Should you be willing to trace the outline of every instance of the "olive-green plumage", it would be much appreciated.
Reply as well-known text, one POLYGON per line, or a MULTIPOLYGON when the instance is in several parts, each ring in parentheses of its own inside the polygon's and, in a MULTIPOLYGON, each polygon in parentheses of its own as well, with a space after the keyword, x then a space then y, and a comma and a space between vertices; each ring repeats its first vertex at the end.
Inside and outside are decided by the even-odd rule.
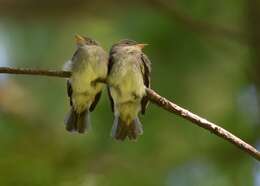
POLYGON ((106 52, 93 40, 89 38, 77 35, 76 38, 77 45, 77 49, 70 62, 69 63, 69 68, 66 70, 71 70, 72 74, 70 78, 67 82, 67 90, 70 101, 71 109, 65 121, 67 131, 76 131, 80 133, 84 133, 86 129, 88 129, 90 125, 89 114, 90 111, 93 111, 101 95, 101 92, 105 84, 95 82, 99 79, 105 79, 107 75, 108 65, 108 56, 106 52))
POLYGON ((111 49, 110 54, 109 65, 108 84, 109 94, 113 112, 114 110, 114 124, 112 130, 112 136, 116 139, 123 140, 127 137, 132 140, 136 140, 138 136, 142 134, 143 132, 142 126, 138 118, 138 115, 140 111, 144 114, 148 103, 145 90, 145 86, 150 87, 150 62, 147 57, 142 51, 142 48, 146 45, 142 44, 138 44, 137 42, 130 40, 122 40, 114 45, 111 49))

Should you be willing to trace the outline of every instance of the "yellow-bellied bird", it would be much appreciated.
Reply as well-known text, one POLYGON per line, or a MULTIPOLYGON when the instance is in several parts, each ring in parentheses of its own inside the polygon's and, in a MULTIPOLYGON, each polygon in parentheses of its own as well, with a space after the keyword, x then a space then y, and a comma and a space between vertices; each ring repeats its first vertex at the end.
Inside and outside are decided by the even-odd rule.
POLYGON ((73 56, 71 60, 66 66, 66 70, 71 70, 72 74, 70 78, 67 81, 67 91, 70 101, 71 108, 69 113, 65 121, 66 129, 69 131, 76 131, 80 133, 84 133, 90 126, 89 112, 93 111, 98 102, 99 101, 104 84, 98 82, 98 80, 106 78, 108 69, 108 55, 100 45, 95 41, 87 37, 77 35, 75 36, 77 47, 77 49, 73 56))
POLYGON ((142 134, 143 130, 142 125, 139 120, 138 115, 140 111, 144 114, 148 103, 148 99, 146 95, 145 86, 150 88, 150 80, 151 64, 148 58, 142 51, 142 50, 146 44, 138 44, 137 42, 130 40, 126 39, 120 41, 112 46, 110 52, 108 76, 107 80, 108 84, 108 90, 111 103, 112 110, 114 113, 114 122, 111 134, 115 139, 119 140, 123 140, 127 137, 131 140, 136 140, 138 136, 142 134))

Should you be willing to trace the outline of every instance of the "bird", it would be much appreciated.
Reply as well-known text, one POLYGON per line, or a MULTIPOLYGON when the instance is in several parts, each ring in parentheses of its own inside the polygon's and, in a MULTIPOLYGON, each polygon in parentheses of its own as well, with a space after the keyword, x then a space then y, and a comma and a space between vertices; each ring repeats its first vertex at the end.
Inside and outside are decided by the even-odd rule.
POLYGON ((108 71, 108 53, 94 40, 88 37, 82 36, 77 34, 75 35, 76 47, 77 48, 71 60, 65 64, 65 69, 71 71, 71 77, 67 81, 67 93, 69 98, 70 106, 70 110, 65 120, 66 130, 70 132, 75 132, 82 133, 87 132, 90 128, 90 114, 95 108, 101 96, 102 90, 105 85, 99 82, 99 80, 105 79, 107 75, 108 71))
POLYGON ((150 87, 150 83, 151 63, 147 56, 141 50, 148 44, 140 44, 133 40, 127 39, 123 39, 116 43, 111 47, 109 55, 108 72, 107 82, 108 84, 108 91, 109 99, 111 104, 111 108, 114 114, 114 121, 113 126, 111 132, 111 136, 117 140, 124 141, 127 136, 129 140, 136 141, 138 137, 143 134, 143 127, 138 117, 139 113, 145 114, 146 109, 149 101, 147 96, 145 87, 150 87))

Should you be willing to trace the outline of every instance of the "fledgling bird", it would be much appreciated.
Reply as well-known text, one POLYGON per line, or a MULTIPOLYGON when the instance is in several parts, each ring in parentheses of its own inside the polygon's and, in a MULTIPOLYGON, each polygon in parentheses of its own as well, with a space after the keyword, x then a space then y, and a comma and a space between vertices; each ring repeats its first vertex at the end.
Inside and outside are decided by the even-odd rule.
POLYGON ((76 131, 80 133, 84 133, 90 127, 90 123, 89 112, 93 111, 99 100, 101 95, 102 90, 105 85, 96 81, 106 78, 108 69, 108 55, 100 45, 95 41, 87 37, 76 35, 75 38, 77 46, 77 49, 72 58, 66 65, 66 70, 70 70, 72 73, 70 79, 67 80, 67 93, 69 97, 71 109, 65 121, 66 129, 71 132, 76 131))
POLYGON ((108 72, 108 79, 107 77, 109 97, 111 102, 112 111, 114 112, 114 122, 111 133, 112 137, 118 140, 123 140, 127 137, 131 140, 136 140, 138 136, 143 133, 143 128, 141 123, 139 120, 138 115, 140 111, 144 114, 148 103, 148 99, 146 95, 145 86, 150 88, 150 81, 151 63, 147 56, 142 52, 142 50, 146 44, 139 44, 135 41, 126 39, 124 39, 113 45, 110 51, 109 63, 108 72))

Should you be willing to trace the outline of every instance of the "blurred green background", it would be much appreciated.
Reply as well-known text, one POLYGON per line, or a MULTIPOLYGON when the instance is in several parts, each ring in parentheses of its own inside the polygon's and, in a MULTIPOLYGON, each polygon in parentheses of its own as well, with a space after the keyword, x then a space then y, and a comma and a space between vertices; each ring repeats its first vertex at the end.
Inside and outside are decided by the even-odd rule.
MULTIPOLYGON (((169 1, 165 0, 101 1, 66 1, 0 0, 0 66, 28 67, 48 69, 61 69, 64 63, 70 59, 75 49, 74 36, 77 33, 95 38, 108 50, 113 43, 123 38, 128 38, 150 44, 145 50, 152 62, 152 87, 162 95, 190 110, 220 125, 255 146, 260 146, 260 6, 259 0, 221 0, 217 1, 203 0, 181 0, 169 1)), ((192 124, 151 104, 145 116, 141 116, 141 120, 144 125, 144 135, 139 138, 138 142, 118 142, 111 139, 110 134, 113 118, 105 91, 97 108, 91 116, 93 127, 91 133, 83 135, 67 133, 64 128, 63 120, 69 108, 65 79, 48 77, 8 75, 0 75, 0 186, 119 186, 123 185, 152 186, 260 186, 260 164, 246 154, 227 142, 192 124)))

